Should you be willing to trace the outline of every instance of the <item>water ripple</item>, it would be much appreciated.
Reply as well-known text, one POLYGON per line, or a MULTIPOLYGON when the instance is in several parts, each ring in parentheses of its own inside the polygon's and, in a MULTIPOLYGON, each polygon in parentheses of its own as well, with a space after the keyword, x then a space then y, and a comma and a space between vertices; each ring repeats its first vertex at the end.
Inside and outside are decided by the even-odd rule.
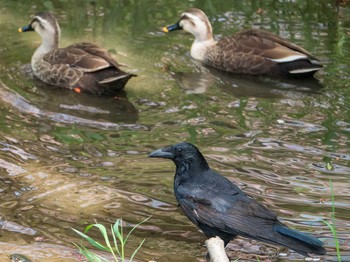
POLYGON ((245 144, 245 146, 252 148, 261 149, 271 149, 275 150, 279 148, 280 149, 287 149, 288 151, 301 152, 312 155, 326 156, 327 157, 346 160, 350 160, 350 155, 348 154, 338 153, 332 152, 328 152, 318 148, 308 146, 304 146, 297 144, 290 143, 274 139, 275 138, 257 138, 245 144))
POLYGON ((27 172, 28 171, 23 168, 14 164, 8 162, 0 158, 0 167, 4 169, 8 172, 9 176, 16 176, 27 172))
POLYGON ((62 113, 58 113, 50 111, 45 111, 38 108, 31 104, 23 97, 18 94, 11 92, 9 88, 0 81, 0 96, 3 101, 9 104, 14 107, 21 112, 40 118, 45 117, 53 121, 60 123, 73 124, 77 124, 90 127, 106 130, 119 130, 123 129, 140 130, 149 130, 148 126, 136 124, 120 124, 109 122, 101 122, 74 116, 62 113))
POLYGON ((283 126, 284 126, 298 127, 308 132, 313 132, 324 131, 328 131, 326 130, 328 129, 321 125, 294 120, 287 120, 279 119, 278 118, 277 123, 283 126))
POLYGON ((26 152, 22 149, 4 142, 0 142, 0 151, 9 152, 13 154, 17 155, 23 159, 23 160, 27 160, 31 159, 34 160, 38 158, 31 154, 26 152))

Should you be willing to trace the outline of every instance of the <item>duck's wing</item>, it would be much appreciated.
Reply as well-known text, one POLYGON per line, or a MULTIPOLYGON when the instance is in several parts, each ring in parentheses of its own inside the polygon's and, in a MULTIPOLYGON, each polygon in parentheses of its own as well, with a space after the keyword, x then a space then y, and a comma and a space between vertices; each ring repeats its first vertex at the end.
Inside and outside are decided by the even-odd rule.
MULTIPOLYGON (((115 65, 107 60, 105 59, 106 54, 109 55, 107 51, 101 48, 99 52, 96 48, 93 52, 94 48, 81 48, 87 46, 82 46, 78 44, 74 44, 64 48, 55 49, 44 56, 44 61, 52 65, 52 66, 67 65, 71 68, 81 69, 84 72, 93 72, 101 70, 115 65), (99 56, 104 54, 105 56, 99 56), (105 55, 103 51, 105 51, 105 55)), ((91 44, 91 46, 98 47, 98 46, 91 44)), ((108 59, 113 60, 111 57, 108 59)))
POLYGON ((102 48, 99 46, 92 43, 86 42, 78 42, 80 43, 76 43, 70 46, 71 47, 77 48, 83 50, 88 53, 95 56, 99 57, 105 60, 111 64, 118 68, 118 67, 123 66, 117 62, 108 52, 106 49, 102 48))
POLYGON ((299 59, 303 58, 311 60, 318 60, 309 52, 303 48, 267 31, 250 29, 252 30, 244 30, 233 36, 238 45, 249 49, 255 53, 267 58, 274 60, 286 60, 286 62, 299 59))
POLYGON ((232 72, 252 74, 263 74, 278 75, 280 70, 293 74, 312 72, 316 71, 322 67, 318 59, 313 56, 307 51, 301 47, 291 43, 274 34, 265 31, 257 30, 246 30, 232 36, 225 37, 218 41, 215 47, 207 53, 207 56, 204 62, 210 65, 223 70, 232 72))
POLYGON ((270 74, 271 68, 275 67, 276 62, 275 62, 260 55, 262 52, 252 48, 240 43, 234 36, 230 37, 226 37, 217 42, 217 45, 209 50, 207 52, 203 62, 208 65, 224 71, 236 73, 242 73, 252 75, 261 75, 270 74))

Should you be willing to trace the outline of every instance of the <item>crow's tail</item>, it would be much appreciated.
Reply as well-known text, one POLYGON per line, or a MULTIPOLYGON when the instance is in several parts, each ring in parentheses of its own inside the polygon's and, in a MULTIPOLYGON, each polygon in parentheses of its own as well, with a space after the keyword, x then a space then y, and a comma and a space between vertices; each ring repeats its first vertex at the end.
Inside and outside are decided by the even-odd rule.
POLYGON ((322 255, 326 254, 326 250, 323 246, 323 242, 316 238, 310 235, 291 229, 287 227, 282 224, 275 224, 274 226, 275 238, 273 239, 275 243, 285 246, 305 256, 308 256, 308 254, 315 254, 322 255))

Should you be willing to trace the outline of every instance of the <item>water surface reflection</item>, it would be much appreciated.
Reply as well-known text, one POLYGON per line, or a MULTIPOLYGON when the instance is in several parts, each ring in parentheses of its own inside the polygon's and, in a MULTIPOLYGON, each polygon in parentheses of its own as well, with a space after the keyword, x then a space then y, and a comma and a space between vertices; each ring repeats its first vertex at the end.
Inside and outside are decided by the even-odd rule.
MULTIPOLYGON (((332 2, 248 1, 227 3, 221 0, 188 2, 170 1, 46 1, 23 2, 0 0, 1 11, 0 66, 0 224, 2 228, 0 239, 0 260, 8 259, 9 253, 22 253, 40 261, 81 261, 71 242, 80 242, 70 227, 81 230, 95 219, 107 225, 122 216, 127 230, 148 216, 152 217, 135 232, 128 245, 128 254, 146 237, 146 242, 137 257, 139 261, 194 262, 205 258, 204 237, 185 217, 178 209, 172 190, 174 167, 170 162, 147 159, 148 153, 163 146, 186 140, 196 144, 207 157, 212 168, 225 175, 262 203, 276 211, 282 221, 295 228, 319 236, 325 243, 329 253, 323 261, 336 261, 334 240, 330 231, 321 221, 325 219, 330 220, 332 203, 329 178, 333 181, 336 212, 336 224, 344 262, 350 257, 349 234, 349 153, 350 139, 349 96, 349 42, 350 20, 344 15, 349 7, 332 8, 332 2), (219 37, 250 27, 260 28, 272 31, 303 46, 327 63, 327 67, 314 80, 302 81, 256 78, 225 74, 199 65, 188 56, 188 49, 193 39, 187 34, 166 36, 157 29, 178 17, 179 13, 190 6, 196 6, 206 11, 219 37), (16 29, 27 22, 29 17, 38 11, 52 9, 58 16, 64 33, 63 46, 82 40, 94 42, 109 49, 119 61, 137 69, 138 76, 129 82, 123 94, 114 98, 84 95, 43 85, 22 72, 22 66, 28 63, 39 40, 35 34, 19 37, 16 29)), ((260 261, 304 261, 295 252, 278 257, 283 250, 238 238, 229 245, 228 253, 241 261, 253 261, 259 255, 260 261)), ((95 231, 92 236, 102 240, 95 231)))

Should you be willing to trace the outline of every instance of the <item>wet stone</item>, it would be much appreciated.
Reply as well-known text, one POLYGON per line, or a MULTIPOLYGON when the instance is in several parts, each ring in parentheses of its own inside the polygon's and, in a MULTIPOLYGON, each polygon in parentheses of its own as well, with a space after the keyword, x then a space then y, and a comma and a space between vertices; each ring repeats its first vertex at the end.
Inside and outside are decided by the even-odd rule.
POLYGON ((108 162, 106 161, 107 162, 102 162, 102 166, 109 167, 115 166, 116 165, 112 162, 108 162))

